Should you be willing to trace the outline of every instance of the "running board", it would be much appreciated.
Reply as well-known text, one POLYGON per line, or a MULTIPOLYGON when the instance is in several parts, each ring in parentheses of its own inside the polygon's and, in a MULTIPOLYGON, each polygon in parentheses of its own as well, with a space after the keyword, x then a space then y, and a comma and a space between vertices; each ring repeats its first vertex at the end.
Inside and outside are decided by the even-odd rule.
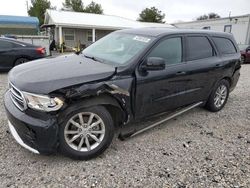
POLYGON ((178 116, 196 107, 197 107, 204 103, 203 102, 200 102, 193 104, 185 107, 181 109, 176 111, 176 112, 170 114, 165 118, 159 121, 154 123, 151 125, 141 129, 132 131, 132 132, 125 134, 123 134, 121 133, 118 138, 121 140, 124 140, 129 137, 133 137, 144 132, 161 124, 178 116))

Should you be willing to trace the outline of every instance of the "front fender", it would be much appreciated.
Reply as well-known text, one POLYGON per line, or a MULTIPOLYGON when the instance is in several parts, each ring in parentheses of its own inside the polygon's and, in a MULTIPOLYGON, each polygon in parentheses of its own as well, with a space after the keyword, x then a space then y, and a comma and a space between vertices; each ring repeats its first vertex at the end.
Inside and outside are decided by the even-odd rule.
POLYGON ((73 102, 66 107, 60 114, 58 120, 59 118, 59 124, 61 124, 64 118, 65 117, 69 115, 72 111, 74 111, 78 110, 82 108, 86 108, 99 105, 109 105, 113 106, 117 108, 122 112, 122 116, 125 121, 126 113, 123 109, 122 109, 120 105, 115 99, 110 96, 106 95, 101 95, 103 96, 97 96, 88 98, 84 98, 84 99, 73 102))
POLYGON ((73 110, 77 110, 77 108, 88 107, 99 105, 110 105, 118 108, 122 111, 123 121, 123 125, 129 122, 131 118, 132 114, 131 94, 133 79, 131 78, 117 79, 103 82, 95 83, 84 84, 80 86, 65 90, 66 105, 67 103, 66 108, 62 114, 62 115, 66 115, 68 113, 73 110))

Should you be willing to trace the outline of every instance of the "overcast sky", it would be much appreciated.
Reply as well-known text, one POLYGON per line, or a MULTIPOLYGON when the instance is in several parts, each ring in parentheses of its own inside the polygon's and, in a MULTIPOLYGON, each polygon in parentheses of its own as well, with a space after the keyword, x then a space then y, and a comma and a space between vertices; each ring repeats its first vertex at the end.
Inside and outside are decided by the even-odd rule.
MULTIPOLYGON (((205 0, 207 1, 199 0, 93 0, 96 2, 101 4, 104 10, 105 14, 121 16, 127 18, 135 20, 139 17, 138 16, 142 9, 154 6, 166 14, 165 22, 170 23, 181 21, 190 21, 194 19, 200 15, 207 13, 212 12, 218 13, 221 17, 228 17, 230 10, 232 16, 247 14, 250 14, 250 0, 205 0)), ((0 0, 0 15, 16 15, 27 16, 26 0, 0 0)), ((56 6, 58 10, 62 7, 62 2, 65 0, 51 0, 52 6, 56 6)), ((84 4, 86 5, 92 0, 83 0, 84 4)), ((30 4, 30 0, 28 0, 29 6, 30 4)))

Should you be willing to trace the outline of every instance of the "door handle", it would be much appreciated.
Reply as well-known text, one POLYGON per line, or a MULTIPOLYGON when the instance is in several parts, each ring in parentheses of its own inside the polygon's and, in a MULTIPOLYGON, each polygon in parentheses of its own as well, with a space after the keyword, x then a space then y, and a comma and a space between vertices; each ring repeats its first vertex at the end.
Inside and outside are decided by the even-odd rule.
POLYGON ((185 75, 187 73, 183 71, 180 71, 175 74, 177 75, 185 75))

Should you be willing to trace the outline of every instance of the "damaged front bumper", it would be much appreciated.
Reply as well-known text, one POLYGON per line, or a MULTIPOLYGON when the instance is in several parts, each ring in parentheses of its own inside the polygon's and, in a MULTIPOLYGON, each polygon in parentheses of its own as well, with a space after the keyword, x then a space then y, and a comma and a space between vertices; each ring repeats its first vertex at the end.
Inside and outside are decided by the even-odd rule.
POLYGON ((58 136, 58 129, 57 120, 56 116, 51 115, 47 113, 37 114, 31 111, 28 111, 25 113, 19 110, 13 103, 10 97, 9 91, 7 91, 5 95, 4 102, 5 108, 7 115, 9 123, 9 128, 11 133, 17 142, 22 146, 31 151, 35 153, 48 154, 55 152, 57 150, 58 136))
POLYGON ((8 121, 9 129, 12 135, 15 139, 17 142, 18 143, 25 148, 30 151, 34 153, 39 154, 39 151, 31 147, 23 142, 23 141, 17 132, 14 126, 12 125, 10 121, 8 121))

